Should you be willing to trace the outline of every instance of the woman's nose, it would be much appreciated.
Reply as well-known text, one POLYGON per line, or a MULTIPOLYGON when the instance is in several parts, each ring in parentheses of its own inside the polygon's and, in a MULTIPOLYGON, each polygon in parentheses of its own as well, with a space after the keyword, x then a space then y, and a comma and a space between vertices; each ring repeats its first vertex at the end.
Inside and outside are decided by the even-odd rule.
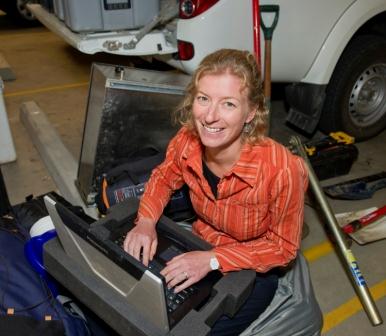
POLYGON ((215 103, 213 103, 208 106, 205 117, 205 121, 208 123, 212 123, 218 120, 219 116, 218 105, 215 103))

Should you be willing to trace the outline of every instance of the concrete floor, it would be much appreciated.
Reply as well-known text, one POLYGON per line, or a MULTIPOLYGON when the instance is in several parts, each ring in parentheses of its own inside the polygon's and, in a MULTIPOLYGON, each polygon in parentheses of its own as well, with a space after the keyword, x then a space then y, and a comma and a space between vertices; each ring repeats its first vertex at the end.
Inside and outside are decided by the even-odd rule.
MULTIPOLYGON (((28 194, 38 195, 57 188, 19 119, 19 107, 23 102, 35 101, 59 133, 64 143, 75 158, 79 157, 87 99, 90 68, 93 61, 113 64, 130 65, 137 59, 107 55, 85 55, 75 50, 49 31, 42 27, 22 29, 12 25, 5 16, 0 16, 0 51, 16 76, 16 80, 5 82, 4 97, 17 154, 17 161, 1 165, 12 205, 21 202, 28 194)), ((386 324, 373 328, 357 299, 355 293, 325 233, 320 217, 313 207, 307 204, 305 220, 310 229, 309 235, 303 240, 302 249, 309 262, 314 288, 325 319, 323 335, 340 336, 386 335, 386 324)), ((383 318, 386 319, 386 239, 362 246, 353 242, 352 249, 383 318)), ((384 153, 384 146, 386 139, 386 131, 375 138, 363 143, 357 144, 360 154, 349 175, 323 181, 323 185, 331 184, 339 181, 372 174, 386 169, 386 159, 384 153)), ((362 201, 329 201, 335 213, 364 209, 373 206, 384 206, 386 198, 386 188, 374 193, 373 198, 362 201)), ((275 116, 273 124, 273 136, 285 143, 293 131, 284 124, 282 100, 273 100, 272 109, 275 116)))

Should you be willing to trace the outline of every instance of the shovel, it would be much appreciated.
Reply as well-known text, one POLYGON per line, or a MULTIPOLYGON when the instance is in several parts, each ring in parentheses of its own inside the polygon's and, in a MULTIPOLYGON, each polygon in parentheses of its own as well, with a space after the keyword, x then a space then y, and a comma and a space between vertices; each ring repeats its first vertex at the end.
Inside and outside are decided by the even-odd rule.
MULTIPOLYGON (((270 111, 271 106, 270 102, 271 98, 271 44, 273 33, 278 21, 279 15, 279 5, 260 5, 260 21, 261 27, 263 31, 264 37, 264 83, 263 87, 264 91, 264 95, 266 99, 266 105, 268 110, 270 111), (264 12, 266 14, 274 14, 274 16, 271 25, 269 26, 264 23, 263 16, 264 12)), ((268 124, 268 133, 271 126, 268 124)), ((271 123, 268 121, 269 124, 271 123)))

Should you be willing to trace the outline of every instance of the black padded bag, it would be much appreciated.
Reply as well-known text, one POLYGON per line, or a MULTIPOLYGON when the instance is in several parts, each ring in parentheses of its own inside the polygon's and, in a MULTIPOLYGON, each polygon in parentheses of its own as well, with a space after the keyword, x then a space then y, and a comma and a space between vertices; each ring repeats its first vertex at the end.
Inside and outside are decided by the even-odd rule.
MULTIPOLYGON (((165 157, 165 152, 160 151, 154 147, 145 147, 128 155, 127 158, 118 160, 104 170, 106 172, 97 178, 97 194, 96 201, 98 209, 102 214, 106 214, 107 210, 112 206, 130 197, 140 198, 144 191, 145 185, 150 177, 152 170, 164 161, 165 157)), ((188 187, 185 184, 182 188, 174 192, 168 204, 165 209, 164 214, 176 221, 189 221, 195 218, 194 211, 190 200, 188 187)))

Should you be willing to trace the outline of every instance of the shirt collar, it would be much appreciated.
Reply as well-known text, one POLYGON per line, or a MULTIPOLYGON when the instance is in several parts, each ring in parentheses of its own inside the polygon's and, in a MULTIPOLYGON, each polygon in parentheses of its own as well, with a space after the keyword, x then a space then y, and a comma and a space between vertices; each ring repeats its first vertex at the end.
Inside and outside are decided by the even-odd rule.
POLYGON ((234 175, 252 187, 255 185, 258 177, 258 169, 260 165, 259 160, 255 155, 253 150, 253 146, 249 144, 244 144, 241 150, 240 158, 235 164, 230 172, 226 176, 234 175))
MULTIPOLYGON (((258 153, 260 151, 254 150, 256 146, 246 143, 242 147, 240 157, 239 159, 229 173, 228 173, 223 177, 234 175, 252 187, 256 184, 259 175, 258 172, 261 166, 261 159, 258 153)), ((192 139, 182 154, 182 157, 187 160, 187 165, 191 167, 200 177, 203 173, 202 166, 202 146, 197 136, 191 133, 192 139)), ((268 139, 264 139, 262 145, 266 143, 268 139)))
POLYGON ((189 141, 188 145, 184 150, 182 154, 182 158, 186 160, 188 166, 192 168, 195 173, 200 176, 202 176, 202 147, 201 143, 198 138, 195 134, 190 134, 191 138, 191 141, 189 141))

